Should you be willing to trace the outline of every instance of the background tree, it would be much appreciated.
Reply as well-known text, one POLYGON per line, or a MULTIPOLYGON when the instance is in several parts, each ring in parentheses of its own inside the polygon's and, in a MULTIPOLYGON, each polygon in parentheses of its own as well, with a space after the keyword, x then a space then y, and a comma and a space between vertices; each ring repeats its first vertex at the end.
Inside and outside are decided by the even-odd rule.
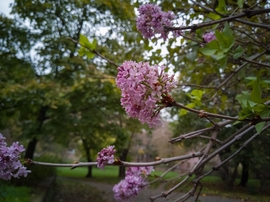
MULTIPOLYGON (((1 65, 6 65, 6 72, 2 74, 4 80, 4 75, 9 72, 9 77, 3 81, 2 96, 3 106, 8 109, 12 108, 17 118, 16 124, 22 128, 22 136, 28 138, 29 142, 26 152, 25 158, 33 158, 36 145, 40 135, 46 135, 54 138, 50 139, 67 146, 69 138, 62 139, 69 133, 67 123, 74 124, 70 122, 63 122, 63 117, 69 117, 75 113, 81 113, 83 109, 91 107, 95 108, 99 107, 101 111, 105 109, 105 101, 103 106, 97 105, 98 99, 104 99, 103 91, 114 78, 117 67, 116 63, 132 57, 142 58, 142 51, 145 45, 141 45, 139 35, 135 30, 135 16, 131 2, 109 1, 45 1, 15 1, 12 5, 12 13, 15 19, 9 19, 3 16, 3 31, 2 40, 4 51, 1 57, 5 57, 13 51, 13 58, 4 61, 1 65), (92 39, 94 50, 90 58, 82 57, 77 52, 81 33, 92 39), (85 88, 85 98, 79 102, 75 101, 82 96, 82 92, 75 90, 79 87, 85 88), (28 27, 22 25, 24 21, 28 21, 28 27), (96 85, 90 88, 81 86, 96 85), (92 58, 95 54, 102 57, 92 58), (107 73, 105 77, 100 73, 107 73), (9 80, 10 86, 6 87, 9 80), (96 97, 91 97, 90 92, 96 97), (14 22, 22 22, 18 25, 14 22), (62 128, 61 132, 56 128, 62 128), (115 62, 110 62, 111 58, 115 62)), ((112 91, 106 94, 107 103, 117 110, 116 101, 109 103, 112 99, 120 100, 119 93, 112 91)), ((79 119, 77 123, 81 130, 87 127, 85 120, 79 119)), ((105 115, 92 118, 103 118, 99 121, 105 122, 110 117, 105 115)), ((1 117, 9 121, 14 119, 9 115, 1 117)), ((2 128, 8 128, 1 120, 2 128)))

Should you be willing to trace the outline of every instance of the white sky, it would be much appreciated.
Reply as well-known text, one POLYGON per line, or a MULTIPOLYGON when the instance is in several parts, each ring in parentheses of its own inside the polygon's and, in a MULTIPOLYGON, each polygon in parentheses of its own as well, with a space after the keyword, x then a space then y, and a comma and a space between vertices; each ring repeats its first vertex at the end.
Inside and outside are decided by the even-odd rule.
POLYGON ((13 3, 13 0, 0 0, 0 13, 3 13, 7 16, 11 17, 12 16, 8 13, 11 11, 10 4, 13 3))

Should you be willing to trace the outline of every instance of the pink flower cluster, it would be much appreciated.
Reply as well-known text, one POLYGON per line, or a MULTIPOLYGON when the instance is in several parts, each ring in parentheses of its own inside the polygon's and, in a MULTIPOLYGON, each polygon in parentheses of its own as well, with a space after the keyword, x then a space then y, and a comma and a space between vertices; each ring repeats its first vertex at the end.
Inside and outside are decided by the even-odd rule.
POLYGON ((3 137, 1 133, 0 136, 0 178, 4 179, 5 180, 9 180, 12 178, 10 177, 18 178, 22 176, 26 177, 29 172, 32 172, 26 169, 21 163, 19 159, 20 158, 20 154, 24 151, 24 147, 23 146, 18 144, 18 142, 14 143, 9 147, 7 147, 7 145, 5 141, 5 137, 3 137))
POLYGON ((98 151, 97 162, 97 167, 103 169, 106 164, 112 164, 114 161, 114 155, 116 151, 114 148, 114 146, 108 146, 107 148, 103 148, 99 153, 98 151))
POLYGON ((173 77, 164 72, 165 66, 157 66, 159 65, 150 66, 149 63, 145 63, 141 62, 137 63, 133 61, 125 61, 118 69, 118 74, 116 80, 117 86, 121 89, 122 93, 121 103, 125 110, 127 114, 131 117, 139 119, 141 123, 147 123, 151 127, 157 126, 161 124, 161 119, 159 113, 159 111, 163 108, 167 106, 163 101, 164 97, 168 97, 168 93, 176 86, 176 82, 173 77))
MULTIPOLYGON (((138 10, 139 12, 139 16, 137 19, 137 29, 141 32, 144 37, 148 39, 152 37, 156 34, 160 34, 163 39, 166 40, 168 36, 168 34, 165 29, 164 26, 173 26, 172 22, 176 17, 171 11, 165 12, 162 11, 160 7, 152 4, 145 4, 141 6, 140 6, 138 10)), ((178 36, 182 33, 179 31, 175 31, 173 32, 175 36, 178 36)))
POLYGON ((216 39, 214 32, 209 32, 203 35, 203 37, 204 41, 207 43, 211 42, 211 41, 216 39))
POLYGON ((147 166, 149 167, 131 167, 127 168, 126 174, 125 178, 113 187, 114 196, 116 200, 121 201, 125 201, 125 202, 130 200, 130 198, 137 196, 137 195, 140 190, 148 185, 147 176, 154 170, 152 166, 147 166))

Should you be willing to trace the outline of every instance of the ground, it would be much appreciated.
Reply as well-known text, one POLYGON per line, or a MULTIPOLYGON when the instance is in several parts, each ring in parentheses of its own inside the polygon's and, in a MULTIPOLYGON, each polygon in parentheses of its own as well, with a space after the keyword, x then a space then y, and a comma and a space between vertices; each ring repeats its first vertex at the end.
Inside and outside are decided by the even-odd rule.
MULTIPOLYGON (((85 189, 94 190, 92 189, 97 189, 101 191, 102 195, 103 198, 105 202, 117 202, 114 198, 112 189, 114 185, 96 182, 89 180, 82 180, 74 178, 60 177, 58 177, 57 182, 61 182, 66 184, 70 182, 77 184, 77 181, 85 189)), ((137 197, 130 201, 133 202, 147 202, 151 200, 147 199, 151 196, 154 196, 159 194, 162 193, 162 189, 159 188, 155 189, 149 189, 149 188, 141 191, 137 197)), ((216 196, 206 196, 202 195, 198 198, 200 202, 240 202, 241 200, 225 198, 220 197, 216 196)), ((170 201, 170 202, 174 201, 182 195, 181 193, 173 193, 170 195, 164 199, 165 198, 155 200, 155 202, 161 202, 166 201, 166 202, 170 201)), ((87 196, 83 196, 79 194, 76 198, 77 199, 76 201, 84 202, 83 199, 79 201, 79 197, 83 197, 86 199, 87 196)), ((188 200, 188 202, 194 201, 196 199, 193 197, 188 200)), ((97 202, 101 202, 101 198, 95 198, 97 202)), ((72 196, 68 197, 73 201, 72 196)), ((68 192, 72 192, 72 188, 68 190, 70 191, 68 192)), ((56 202, 60 201, 64 200, 59 200, 56 202)), ((67 202, 65 199, 64 201, 67 202)), ((95 196, 98 197, 100 196, 95 196)))

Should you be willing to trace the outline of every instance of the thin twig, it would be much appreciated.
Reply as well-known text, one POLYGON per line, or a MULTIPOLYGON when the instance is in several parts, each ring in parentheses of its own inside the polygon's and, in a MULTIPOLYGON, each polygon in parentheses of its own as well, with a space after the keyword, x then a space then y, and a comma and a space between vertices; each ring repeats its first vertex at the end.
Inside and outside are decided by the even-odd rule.
MULTIPOLYGON (((256 27, 263 28, 268 30, 270 29, 270 25, 257 23, 252 22, 237 18, 231 20, 236 21, 241 23, 244 24, 254 27, 256 27)), ((223 18, 224 20, 227 16, 222 14, 211 8, 209 8, 195 1, 191 1, 198 6, 202 7, 205 10, 209 12, 215 13, 216 14, 222 17, 225 17, 223 18)), ((270 12, 270 11, 267 10, 266 13, 270 12)), ((259 14, 264 14, 262 13, 256 13, 259 14)), ((226 20, 229 21, 230 21, 230 20, 226 20)))
POLYGON ((259 66, 263 66, 269 68, 270 68, 270 65, 263 63, 258 62, 244 58, 242 58, 242 57, 238 59, 245 61, 249 63, 255 64, 259 66))
MULTIPOLYGON (((231 155, 220 163, 212 168, 212 170, 210 170, 206 173, 193 181, 198 182, 205 177, 212 173, 212 172, 217 170, 227 162, 231 159, 233 158, 241 151, 254 139, 260 134, 256 133, 254 135, 250 137, 247 141, 245 141, 241 147, 231 155)), ((263 129, 262 132, 268 128, 270 127, 270 124, 266 125, 263 129)))
MULTIPOLYGON (((178 27, 164 26, 165 30, 170 31, 181 30, 185 30, 189 29, 193 31, 198 30, 196 29, 201 29, 201 28, 217 24, 225 22, 234 20, 245 16, 250 18, 251 17, 255 15, 257 15, 265 13, 269 13, 270 11, 270 9, 260 9, 256 10, 246 10, 242 13, 236 15, 223 18, 219 20, 212 21, 206 22, 201 23, 188 26, 178 27)), ((267 29, 269 29, 270 28, 268 25, 267 29)))
MULTIPOLYGON (((168 142, 173 143, 174 143, 182 140, 190 136, 195 135, 200 135, 205 132, 211 131, 211 130, 215 129, 215 126, 212 126, 212 127, 201 129, 199 129, 199 130, 184 134, 180 135, 179 137, 173 138, 168 142)), ((225 120, 227 121, 224 121, 217 123, 217 126, 220 128, 232 123, 234 121, 229 120, 225 120)))

